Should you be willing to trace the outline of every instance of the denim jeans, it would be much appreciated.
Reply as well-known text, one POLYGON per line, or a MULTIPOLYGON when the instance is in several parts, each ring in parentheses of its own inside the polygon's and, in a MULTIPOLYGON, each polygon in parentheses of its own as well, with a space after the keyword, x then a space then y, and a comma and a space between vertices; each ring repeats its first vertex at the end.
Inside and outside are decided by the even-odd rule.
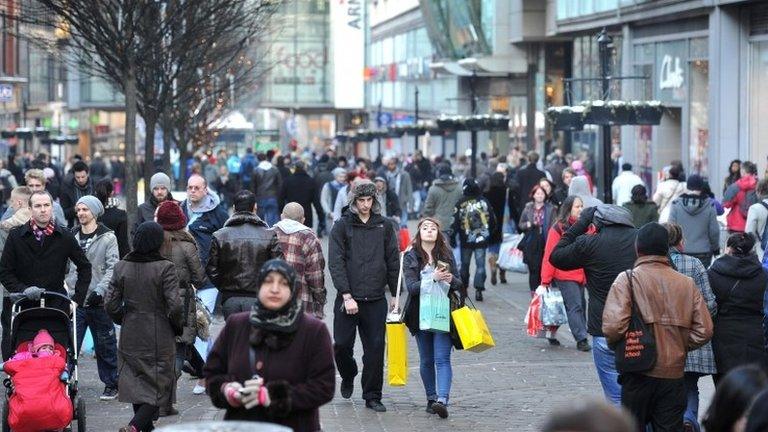
POLYGON ((568 323, 572 334, 577 342, 587 339, 586 310, 586 304, 584 291, 584 287, 576 282, 571 281, 553 280, 553 286, 560 289, 564 302, 568 319, 568 323))
POLYGON ((439 401, 447 404, 448 402, 452 379, 452 370, 450 358, 452 346, 451 338, 449 333, 444 333, 419 330, 415 335, 420 357, 420 375, 425 389, 426 395, 428 401, 439 401))
POLYGON ((402 227, 407 228, 408 218, 408 211, 406 208, 402 208, 404 209, 401 209, 400 222, 400 227, 402 227))
POLYGON ((699 398, 698 380, 706 375, 694 372, 685 372, 684 381, 687 400, 687 405, 684 416, 684 421, 692 424, 696 432, 701 430, 698 420, 699 398))
POLYGON ((277 198, 263 198, 257 200, 257 213, 259 217, 267 223, 270 227, 277 223, 280 218, 277 198))
POLYGON ((485 261, 486 249, 482 248, 474 249, 462 248, 460 252, 461 254, 461 269, 460 276, 465 286, 469 287, 469 275, 470 263, 473 253, 474 253, 476 267, 473 286, 479 291, 483 291, 486 275, 485 261))
POLYGON ((78 307, 76 313, 77 317, 77 352, 79 353, 82 346, 82 342, 87 329, 89 327, 93 336, 99 377, 106 387, 117 388, 118 384, 117 355, 117 344, 114 324, 102 306, 97 306, 93 307, 78 307))
MULTIPOLYGON (((218 289, 214 288, 209 288, 205 289, 201 289, 197 291, 197 296, 211 313, 212 314, 216 304, 218 293, 218 289)), ((194 345, 204 362, 207 360, 207 356, 211 349, 214 341, 212 336, 207 342, 198 337, 195 341, 194 345)))
POLYGON ((603 389, 606 399, 617 406, 621 406, 621 386, 618 382, 618 373, 615 366, 615 356, 614 351, 609 348, 605 337, 599 337, 595 336, 593 339, 593 357, 597 373, 603 389))

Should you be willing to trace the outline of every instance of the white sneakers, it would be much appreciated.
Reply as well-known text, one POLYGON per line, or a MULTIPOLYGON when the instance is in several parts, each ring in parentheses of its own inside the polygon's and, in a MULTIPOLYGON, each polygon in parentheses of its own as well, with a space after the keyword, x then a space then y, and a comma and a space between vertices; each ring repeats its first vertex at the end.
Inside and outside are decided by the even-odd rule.
POLYGON ((206 387, 199 384, 196 384, 192 391, 193 394, 198 395, 204 394, 206 391, 206 387))

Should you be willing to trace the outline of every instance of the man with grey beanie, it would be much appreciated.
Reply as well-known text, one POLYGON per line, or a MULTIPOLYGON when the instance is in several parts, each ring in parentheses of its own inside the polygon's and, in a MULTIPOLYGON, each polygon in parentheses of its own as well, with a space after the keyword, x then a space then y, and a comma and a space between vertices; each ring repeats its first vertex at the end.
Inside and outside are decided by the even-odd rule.
POLYGON ((150 180, 151 195, 149 200, 139 205, 137 220, 132 232, 135 232, 136 227, 142 223, 148 221, 154 221, 154 216, 156 208, 164 201, 169 200, 174 201, 171 192, 171 180, 169 176, 161 172, 153 174, 150 180))
POLYGON ((358 369, 356 361, 353 356, 356 334, 359 330, 363 348, 362 395, 367 407, 377 412, 384 412, 387 408, 381 403, 383 379, 385 321, 389 309, 385 295, 387 286, 392 296, 391 307, 396 293, 399 269, 399 254, 396 224, 382 216, 375 185, 369 180, 359 179, 354 183, 348 196, 348 204, 332 228, 329 243, 329 270, 338 294, 333 307, 334 317, 335 358, 338 370, 342 378, 341 395, 345 398, 351 398, 358 369))
MULTIPOLYGON (((110 229, 96 221, 104 212, 104 207, 99 199, 91 195, 85 195, 76 202, 75 209, 79 226, 73 229, 73 235, 91 264, 92 275, 84 304, 77 305, 77 351, 81 348, 86 329, 90 328, 93 335, 99 376, 105 387, 100 399, 106 401, 117 398, 117 345, 114 324, 105 311, 103 301, 109 286, 115 264, 119 261, 119 250, 116 236, 110 229)), ((74 287, 78 276, 73 265, 70 269, 65 281, 69 287, 74 287)))

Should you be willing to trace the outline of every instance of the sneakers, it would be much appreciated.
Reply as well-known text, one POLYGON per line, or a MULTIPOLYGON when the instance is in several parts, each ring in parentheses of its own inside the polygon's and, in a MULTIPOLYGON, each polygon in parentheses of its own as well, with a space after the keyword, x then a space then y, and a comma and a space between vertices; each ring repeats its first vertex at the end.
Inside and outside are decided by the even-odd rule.
MULTIPOLYGON (((375 399, 371 399, 366 401, 366 407, 376 412, 382 413, 387 411, 386 407, 382 404, 380 400, 375 399)), ((434 406, 438 403, 436 403, 432 405, 434 406)))
POLYGON ((340 387, 340 392, 342 397, 346 399, 349 399, 352 395, 354 387, 354 383, 353 380, 348 380, 342 379, 342 381, 340 387))
POLYGON ((478 290, 477 289, 475 297, 476 301, 483 301, 483 295, 482 291, 478 290))
POLYGON ((118 394, 118 389, 113 387, 105 387, 103 392, 101 396, 100 395, 100 400, 105 401, 111 401, 116 399, 118 394))
POLYGON ((589 343, 587 339, 583 339, 583 340, 577 342, 577 350, 584 352, 589 352, 592 348, 589 343))
POLYGON ((129 426, 121 427, 119 430, 119 432, 138 432, 138 431, 135 426, 131 425, 127 425, 129 426))
POLYGON ((561 344, 558 339, 554 338, 547 338, 550 345, 551 346, 561 346, 561 344))
POLYGON ((202 385, 198 384, 196 384, 192 391, 193 394, 197 395, 201 395, 205 393, 206 391, 206 387, 202 385))
POLYGON ((444 419, 448 417, 448 413, 447 406, 443 403, 439 401, 437 401, 432 405, 432 409, 439 417, 444 419))

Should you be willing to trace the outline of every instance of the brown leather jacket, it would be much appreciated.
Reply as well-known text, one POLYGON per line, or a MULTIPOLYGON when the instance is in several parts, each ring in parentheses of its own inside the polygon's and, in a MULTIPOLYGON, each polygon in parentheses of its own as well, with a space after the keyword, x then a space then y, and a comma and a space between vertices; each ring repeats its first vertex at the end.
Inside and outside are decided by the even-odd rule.
MULTIPOLYGON (((693 280, 689 277, 675 271, 670 265, 667 256, 641 256, 636 260, 633 272, 633 294, 645 323, 652 325, 656 342, 657 358, 654 368, 642 374, 653 377, 671 379, 683 378, 686 353, 701 346, 712 338, 713 324, 705 303, 693 280)), ((624 337, 630 321, 631 313, 631 299, 629 289, 628 272, 622 272, 618 276, 612 286, 607 298, 603 314, 602 330, 609 343, 616 343, 624 337)))

